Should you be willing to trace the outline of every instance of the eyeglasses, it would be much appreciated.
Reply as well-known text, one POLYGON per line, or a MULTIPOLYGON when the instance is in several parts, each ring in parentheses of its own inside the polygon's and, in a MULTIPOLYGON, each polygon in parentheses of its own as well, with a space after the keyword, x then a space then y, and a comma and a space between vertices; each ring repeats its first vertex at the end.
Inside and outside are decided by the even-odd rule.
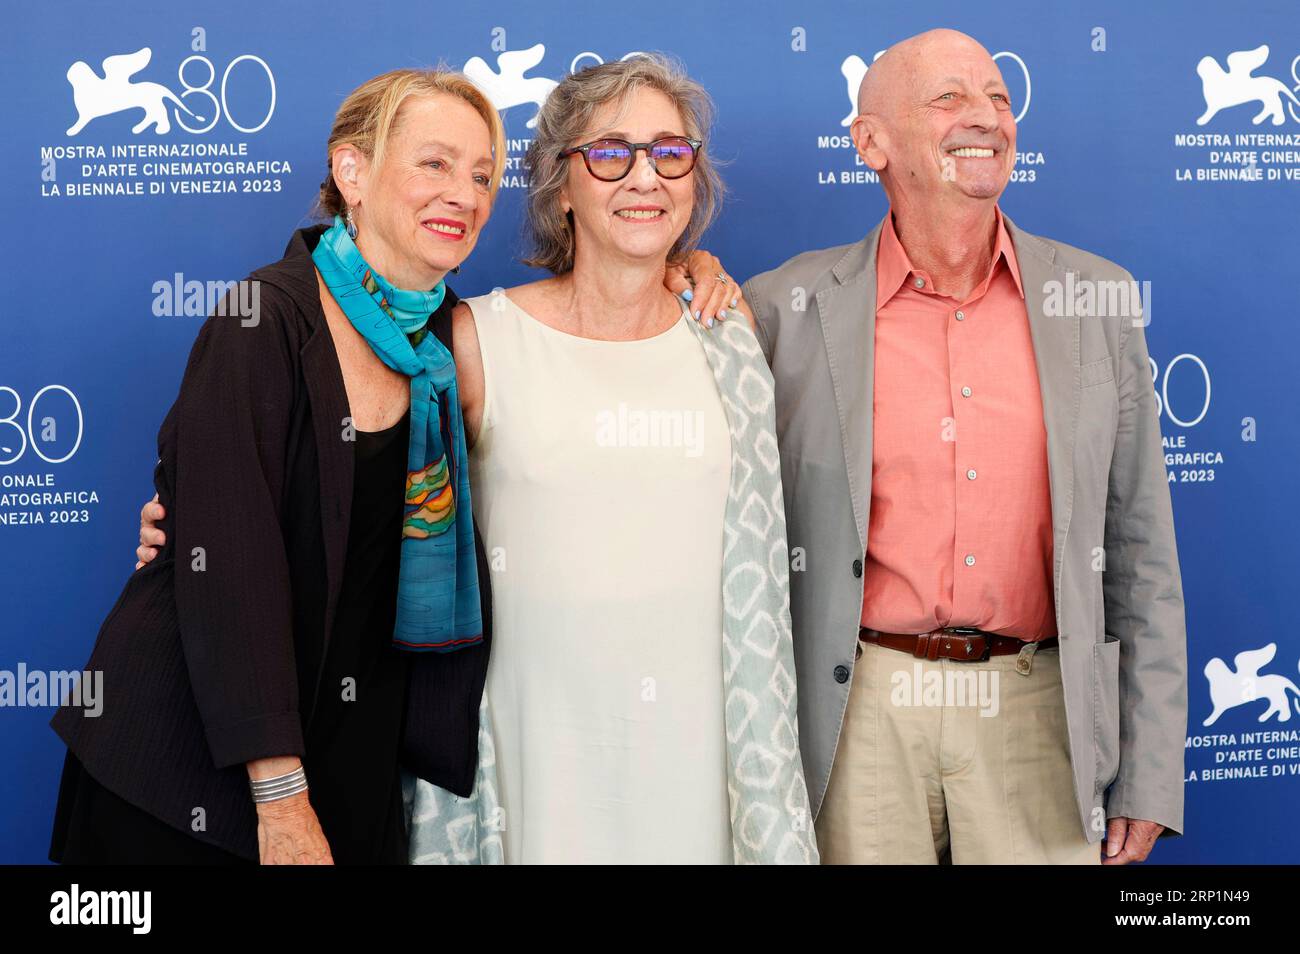
POLYGON ((616 181, 625 177, 634 168, 636 152, 644 150, 654 171, 661 177, 667 179, 678 179, 690 173, 695 165, 698 153, 703 144, 703 140, 684 137, 665 137, 652 142, 634 143, 619 139, 603 139, 563 150, 560 154, 561 159, 581 152, 589 174, 602 181, 616 181))

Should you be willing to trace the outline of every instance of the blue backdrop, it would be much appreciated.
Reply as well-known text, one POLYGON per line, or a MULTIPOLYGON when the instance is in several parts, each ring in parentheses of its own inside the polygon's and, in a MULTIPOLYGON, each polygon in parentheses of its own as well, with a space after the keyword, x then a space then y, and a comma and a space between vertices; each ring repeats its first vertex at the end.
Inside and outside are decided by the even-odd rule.
MULTIPOLYGON (((620 4, 454 4, 407 2, 218 3, 45 2, 3 38, 0 159, 6 179, 0 245, 8 276, 0 318, 0 673, 78 670, 133 564, 139 505, 151 495, 156 434, 207 306, 187 314, 187 283, 232 280, 279 256, 292 229, 304 224, 326 166, 324 146, 335 108, 365 78, 396 67, 473 63, 505 111, 513 175, 476 253, 453 283, 462 296, 522 281, 519 166, 539 90, 577 66, 651 49, 675 53, 714 96, 721 115, 709 141, 732 191, 721 219, 704 240, 734 275, 748 277, 800 251, 857 240, 885 214, 884 194, 848 144, 849 89, 878 50, 924 29, 947 25, 972 34, 998 56, 1020 118, 1018 168, 1002 205, 1021 227, 1117 260, 1149 285, 1150 341, 1186 588, 1189 641, 1187 836, 1159 844, 1154 857, 1165 862, 1291 862, 1300 854, 1293 804, 1300 793, 1299 638, 1285 624, 1285 594, 1296 589, 1296 406, 1293 379, 1297 300, 1293 261, 1300 187, 1300 108, 1285 93, 1300 89, 1300 20, 1294 0, 1221 3, 1017 2, 908 2, 620 4), (1206 664, 1217 657, 1248 679, 1235 654, 1273 645, 1277 653, 1259 672, 1260 700, 1227 709, 1213 723, 1206 664), (96 79, 107 57, 140 52, 139 71, 132 80, 96 79), (1258 66, 1203 66, 1264 45, 1268 59, 1258 66), (532 49, 537 62, 520 74, 497 56, 532 49), (1265 705, 1266 685, 1283 697, 1281 714, 1265 705), (1251 122, 1267 106, 1281 121, 1251 122), (1223 107, 1203 123, 1208 100, 1223 107)), ((44 859, 63 746, 47 725, 53 710, 30 692, 6 695, 0 717, 0 862, 44 859)))

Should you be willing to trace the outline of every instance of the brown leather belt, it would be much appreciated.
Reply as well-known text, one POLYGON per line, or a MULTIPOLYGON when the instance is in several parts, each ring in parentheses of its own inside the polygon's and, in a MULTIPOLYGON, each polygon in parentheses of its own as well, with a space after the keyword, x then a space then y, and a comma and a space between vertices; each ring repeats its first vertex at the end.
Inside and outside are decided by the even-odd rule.
MULTIPOLYGON (((860 640, 930 660, 948 658, 957 661, 986 661, 990 656, 1016 654, 1026 645, 1027 641, 1013 637, 989 633, 969 627, 949 627, 921 634, 892 634, 866 628, 860 629, 860 640)), ((1056 636, 1038 642, 1038 649, 1058 645, 1056 636)))

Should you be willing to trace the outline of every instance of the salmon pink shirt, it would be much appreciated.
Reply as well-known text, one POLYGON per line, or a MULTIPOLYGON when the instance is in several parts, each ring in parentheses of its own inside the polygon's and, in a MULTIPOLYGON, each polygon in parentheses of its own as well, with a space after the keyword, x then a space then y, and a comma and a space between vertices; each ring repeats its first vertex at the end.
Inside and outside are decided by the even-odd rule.
POLYGON ((969 626, 1034 641, 1056 635, 1053 600, 1051 511, 1045 428, 1030 328, 1015 251, 999 210, 991 271, 969 296, 961 301, 936 293, 929 274, 913 268, 888 216, 882 228, 877 257, 873 465, 861 625, 889 633, 923 633, 947 626, 969 626))

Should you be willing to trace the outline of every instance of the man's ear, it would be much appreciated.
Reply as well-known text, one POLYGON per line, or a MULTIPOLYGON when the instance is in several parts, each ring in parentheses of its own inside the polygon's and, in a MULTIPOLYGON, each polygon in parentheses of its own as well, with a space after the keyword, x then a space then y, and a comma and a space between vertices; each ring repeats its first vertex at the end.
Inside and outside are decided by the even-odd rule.
POLYGON ((366 187, 366 181, 369 168, 368 159, 353 145, 342 145, 335 149, 331 159, 332 176, 348 207, 360 206, 366 187))
POLYGON ((878 118, 868 114, 860 114, 853 121, 850 132, 858 154, 867 166, 878 173, 887 166, 887 158, 880 142, 882 128, 878 118))

